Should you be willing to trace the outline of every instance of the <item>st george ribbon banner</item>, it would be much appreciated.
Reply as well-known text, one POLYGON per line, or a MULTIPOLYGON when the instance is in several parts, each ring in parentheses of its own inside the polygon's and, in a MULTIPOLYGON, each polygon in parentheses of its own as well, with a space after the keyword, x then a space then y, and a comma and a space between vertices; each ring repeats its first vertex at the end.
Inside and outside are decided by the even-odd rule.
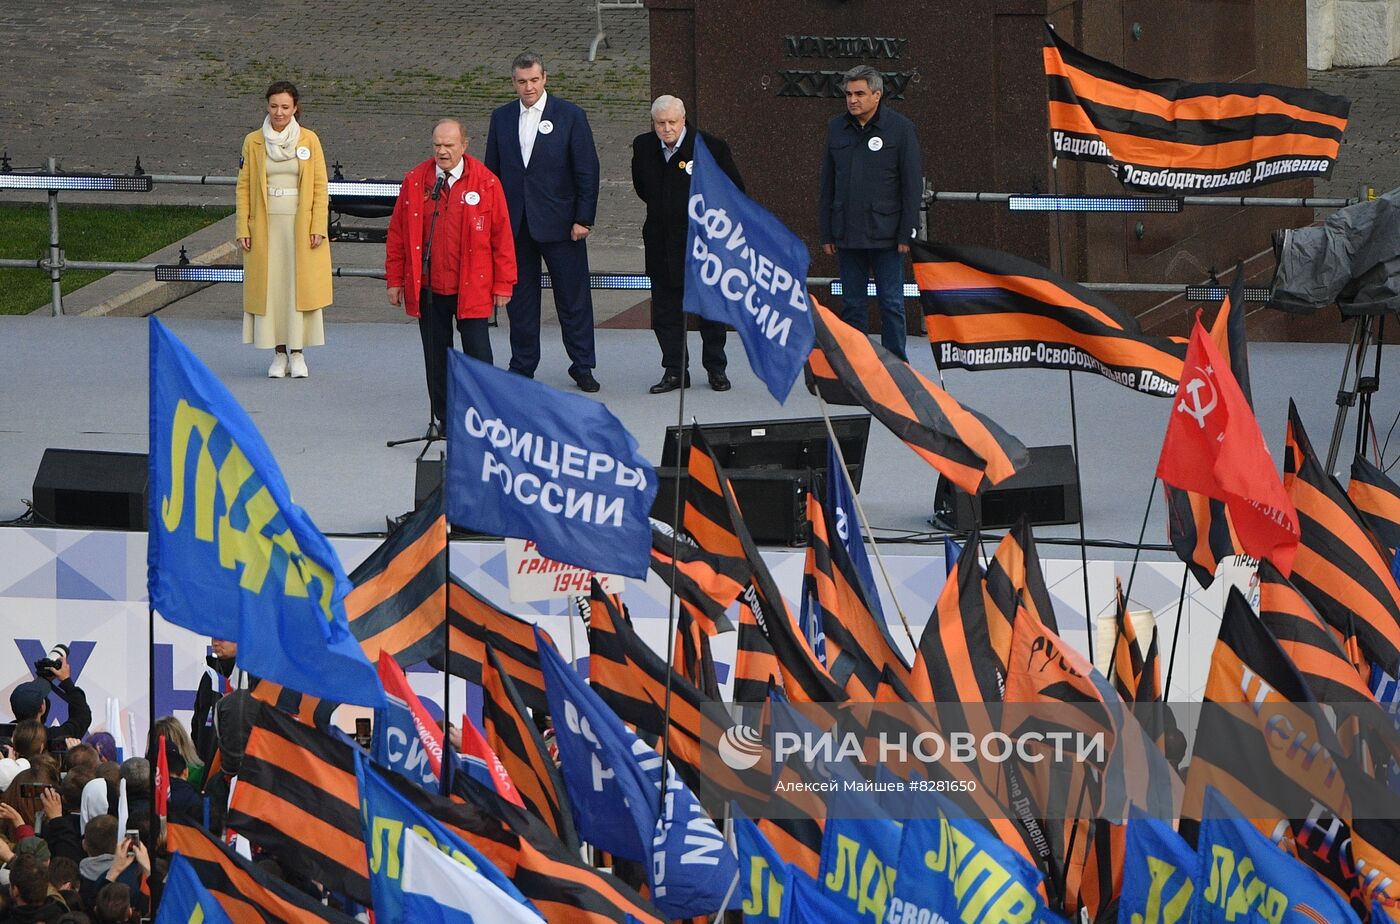
POLYGON ((695 141, 691 194, 687 208, 689 218, 688 251, 683 310, 736 328, 752 367, 778 401, 783 403, 811 351, 815 334, 805 283, 810 262, 806 246, 773 215, 741 192, 716 163, 698 134, 695 141))
POLYGON ((449 522, 489 534, 532 540, 546 557, 596 571, 645 579, 652 551, 649 513, 658 487, 653 467, 639 452, 636 440, 602 404, 581 396, 567 394, 452 351, 449 366, 447 453, 445 484, 449 522))

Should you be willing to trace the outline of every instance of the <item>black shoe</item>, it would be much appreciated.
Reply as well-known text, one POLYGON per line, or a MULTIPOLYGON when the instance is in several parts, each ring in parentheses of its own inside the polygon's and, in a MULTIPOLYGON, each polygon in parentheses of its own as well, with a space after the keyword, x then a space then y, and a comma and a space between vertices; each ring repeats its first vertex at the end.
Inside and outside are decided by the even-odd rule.
POLYGON ((679 374, 670 371, 666 371, 660 381, 650 387, 649 394, 662 394, 671 392, 683 387, 689 388, 691 383, 688 371, 683 377, 679 374))
POLYGON ((724 371, 711 371, 708 376, 709 385, 711 389, 717 392, 729 391, 732 385, 724 371))
POLYGON ((600 389, 600 385, 589 370, 586 370, 573 376, 578 388, 585 393, 597 393, 600 389))

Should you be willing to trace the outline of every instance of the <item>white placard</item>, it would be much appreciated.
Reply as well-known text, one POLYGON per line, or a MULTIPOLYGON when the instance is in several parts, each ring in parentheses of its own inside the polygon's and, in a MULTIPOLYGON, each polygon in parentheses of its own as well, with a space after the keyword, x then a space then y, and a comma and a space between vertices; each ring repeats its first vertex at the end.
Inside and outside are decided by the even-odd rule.
POLYGON ((505 538, 509 598, 513 602, 528 602, 590 594, 592 577, 597 577, 606 593, 612 594, 624 591, 625 580, 622 576, 602 573, 555 561, 542 555, 533 541, 510 538, 505 538))

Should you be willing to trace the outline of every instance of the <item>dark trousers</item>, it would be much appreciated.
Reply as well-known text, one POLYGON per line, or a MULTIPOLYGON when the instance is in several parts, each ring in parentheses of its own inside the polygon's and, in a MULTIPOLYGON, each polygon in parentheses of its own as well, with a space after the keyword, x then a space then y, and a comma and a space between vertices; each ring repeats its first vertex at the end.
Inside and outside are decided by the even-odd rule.
POLYGON ((447 370, 448 353, 453 347, 452 331, 454 322, 460 337, 463 353, 488 364, 493 362, 488 323, 490 318, 456 319, 457 295, 435 295, 424 289, 420 296, 419 330, 423 348, 426 378, 433 419, 440 423, 446 420, 447 370))
POLYGON ((906 337, 903 286, 904 279, 903 266, 904 258, 895 247, 874 249, 838 248, 838 262, 843 291, 842 320, 861 331, 868 330, 868 304, 867 287, 869 279, 873 276, 881 313, 881 341, 883 346, 901 360, 908 361, 905 349, 906 337))
POLYGON ((536 242, 530 234, 527 222, 523 216, 515 239, 518 280, 507 310, 510 323, 511 371, 533 377, 540 360, 541 260, 547 266, 552 279, 556 311, 560 321, 564 346, 571 361, 569 372, 573 378, 596 367, 594 325, 586 241, 536 242))
MULTIPOLYGON (((684 351, 686 332, 686 317, 682 309, 683 287, 659 286, 653 283, 651 294, 651 325, 661 350, 663 368, 668 372, 679 374, 687 368, 684 351)), ((726 325, 700 318, 699 327, 702 343, 702 363, 707 372, 722 373, 726 370, 727 362, 725 353, 726 325)))

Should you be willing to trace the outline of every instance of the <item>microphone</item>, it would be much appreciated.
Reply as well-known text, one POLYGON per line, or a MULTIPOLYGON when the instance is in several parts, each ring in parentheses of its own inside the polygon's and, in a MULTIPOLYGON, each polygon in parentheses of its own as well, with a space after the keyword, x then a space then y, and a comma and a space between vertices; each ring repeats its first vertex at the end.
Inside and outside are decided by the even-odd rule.
POLYGON ((436 202, 440 197, 447 180, 447 176, 445 173, 438 176, 436 184, 431 193, 431 199, 436 202))

